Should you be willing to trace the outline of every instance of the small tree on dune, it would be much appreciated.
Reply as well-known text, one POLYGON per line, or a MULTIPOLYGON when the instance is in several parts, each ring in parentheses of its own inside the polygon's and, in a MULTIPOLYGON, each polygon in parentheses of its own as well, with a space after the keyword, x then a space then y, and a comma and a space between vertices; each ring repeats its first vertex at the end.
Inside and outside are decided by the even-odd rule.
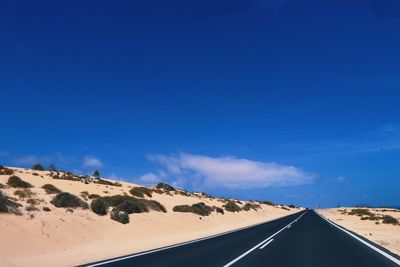
POLYGON ((93 174, 94 177, 99 178, 100 178, 100 172, 97 170, 95 170, 93 174))
POLYGON ((38 163, 39 164, 34 164, 32 167, 33 170, 44 171, 45 169, 42 165, 38 163))

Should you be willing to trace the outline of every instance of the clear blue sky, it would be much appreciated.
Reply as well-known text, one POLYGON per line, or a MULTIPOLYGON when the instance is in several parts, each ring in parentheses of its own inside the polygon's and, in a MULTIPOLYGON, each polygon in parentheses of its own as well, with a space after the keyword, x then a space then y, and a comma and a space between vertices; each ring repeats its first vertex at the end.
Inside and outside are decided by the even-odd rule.
POLYGON ((191 190, 202 190, 213 194, 313 206, 331 206, 364 203, 376 205, 400 205, 400 1, 394 0, 317 0, 224 0, 218 1, 148 0, 139 1, 1 1, 0 6, 0 163, 15 166, 31 166, 33 162, 54 163, 59 167, 84 173, 99 169, 103 175, 150 184, 162 180, 191 190))

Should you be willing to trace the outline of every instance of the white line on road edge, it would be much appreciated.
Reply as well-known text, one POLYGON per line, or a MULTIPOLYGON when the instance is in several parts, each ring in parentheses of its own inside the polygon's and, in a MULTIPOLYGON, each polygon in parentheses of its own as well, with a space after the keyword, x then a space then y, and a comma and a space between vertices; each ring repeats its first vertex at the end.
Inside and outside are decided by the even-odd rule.
POLYGON ((290 225, 288 226, 286 227, 289 228, 292 226, 290 225))
POLYGON ((260 247, 259 248, 259 249, 263 249, 264 248, 273 241, 274 241, 274 239, 270 239, 269 241, 260 247))
MULTIPOLYGON (((103 265, 128 259, 136 257, 161 251, 185 245, 198 242, 209 239, 217 237, 236 232, 250 228, 258 226, 263 224, 272 222, 292 215, 294 214, 291 214, 286 216, 263 222, 248 226, 233 230, 205 237, 194 240, 181 243, 164 247, 148 251, 136 253, 136 254, 125 256, 120 257, 91 264, 87 264, 83 266, 90 267, 94 267, 103 265)), ((300 216, 304 215, 304 213, 300 216)))
POLYGON ((337 225, 317 212, 316 212, 319 216, 334 226, 351 236, 365 245, 369 247, 375 251, 379 253, 385 257, 389 259, 395 263, 400 266, 400 260, 399 260, 387 253, 383 251, 369 243, 362 239, 345 229, 337 225))
POLYGON ((309 211, 306 211, 290 223, 281 229, 277 232, 270 236, 266 239, 259 243, 255 246, 241 255, 230 262, 224 265, 223 267, 228 267, 232 265, 250 253, 256 249, 261 246, 266 242, 267 242, 275 236, 287 228, 289 224, 290 225, 293 224, 296 220, 300 219, 303 215, 307 213, 309 211))

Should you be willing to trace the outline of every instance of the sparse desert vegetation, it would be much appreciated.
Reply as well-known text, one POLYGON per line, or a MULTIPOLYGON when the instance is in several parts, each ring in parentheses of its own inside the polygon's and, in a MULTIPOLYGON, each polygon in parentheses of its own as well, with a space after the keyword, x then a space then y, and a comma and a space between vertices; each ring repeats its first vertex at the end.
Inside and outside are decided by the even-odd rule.
POLYGON ((17 176, 14 175, 10 177, 7 182, 7 185, 14 188, 32 188, 33 186, 33 185, 29 183, 24 181, 20 178, 17 176))
POLYGON ((57 194, 50 203, 59 208, 84 208, 84 209, 88 208, 88 204, 80 199, 80 198, 74 195, 67 192, 64 192, 57 194))
POLYGON ((152 190, 148 188, 144 187, 134 187, 129 191, 131 195, 136 196, 134 197, 139 197, 143 198, 145 195, 150 198, 152 197, 152 190))
MULTIPOLYGON (((125 248, 144 249, 141 242, 137 242, 138 238, 147 242, 163 242, 159 245, 171 245, 168 233, 178 238, 184 232, 185 239, 173 239, 181 242, 197 238, 201 235, 209 235, 286 215, 293 213, 279 208, 254 202, 234 200, 218 197, 213 197, 205 193, 199 192, 194 193, 179 189, 165 183, 161 183, 154 187, 147 187, 84 175, 79 175, 66 171, 59 171, 55 168, 42 171, 7 167, 6 175, 0 174, 1 193, 0 200, 0 216, 7 216, 5 220, 0 220, 0 233, 6 242, 13 242, 20 248, 25 248, 24 244, 31 242, 47 255, 48 260, 60 255, 69 254, 72 248, 95 239, 102 246, 95 255, 104 255, 113 251, 115 256, 130 252, 125 248), (227 212, 224 206, 231 203, 236 210, 249 210, 246 212, 227 212), (22 234, 21 229, 30 235, 22 234), (182 209, 187 209, 177 216, 182 209), (72 235, 65 235, 66 231, 72 235), (10 180, 11 176, 17 177, 10 180), (155 236, 161 238, 149 238, 155 236), (193 228, 197 229, 194 233, 193 228)), ((0 252, 1 257, 8 257, 12 251, 0 252)), ((72 266, 83 262, 71 262, 72 266)), ((20 256, 12 259, 24 260, 20 256)), ((69 259, 77 259, 72 255, 69 259)), ((19 256, 25 253, 20 251, 19 256)), ((0 171, 4 172, 5 166, 0 171)))
POLYGON ((224 206, 225 210, 231 212, 240 212, 241 210, 241 209, 235 202, 231 201, 227 202, 224 206))
POLYGON ((42 186, 42 187, 48 195, 49 194, 57 194, 62 192, 62 191, 53 185, 51 184, 46 184, 42 186))
POLYGON ((111 212, 111 216, 110 216, 112 220, 116 221, 123 224, 128 224, 130 220, 127 212, 121 211, 117 208, 114 208, 111 212))
POLYGON ((191 205, 178 205, 173 208, 173 211, 176 212, 188 212, 197 214, 203 216, 207 216, 211 214, 211 213, 214 209, 211 207, 202 202, 191 205))
POLYGON ((379 244, 395 253, 400 254, 400 223, 399 225, 400 215, 399 210, 395 209, 381 208, 352 207, 348 208, 340 208, 324 209, 318 210, 319 213, 336 223, 365 237, 379 244))

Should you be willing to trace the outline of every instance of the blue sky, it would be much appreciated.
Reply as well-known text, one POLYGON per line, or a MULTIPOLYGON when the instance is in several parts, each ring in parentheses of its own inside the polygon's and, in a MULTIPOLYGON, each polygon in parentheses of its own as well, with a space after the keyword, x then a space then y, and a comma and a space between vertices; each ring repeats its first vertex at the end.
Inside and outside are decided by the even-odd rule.
POLYGON ((159 1, 109 1, 51 1, 27 2, 4 1, 0 3, 0 84, 1 98, 0 162, 7 165, 28 166, 40 162, 83 173, 89 173, 98 168, 104 176, 150 184, 163 181, 191 190, 201 190, 217 195, 254 199, 266 199, 281 203, 293 203, 313 207, 366 203, 374 205, 399 205, 400 113, 400 3, 394 0, 340 1, 255 0, 251 1, 159 1))

